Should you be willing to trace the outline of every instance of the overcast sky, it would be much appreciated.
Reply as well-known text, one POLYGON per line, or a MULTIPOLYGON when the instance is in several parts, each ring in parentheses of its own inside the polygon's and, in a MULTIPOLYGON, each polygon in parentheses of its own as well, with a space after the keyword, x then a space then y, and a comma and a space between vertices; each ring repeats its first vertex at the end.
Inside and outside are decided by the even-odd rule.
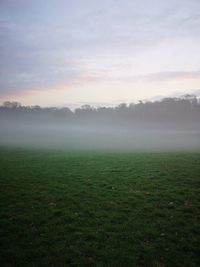
POLYGON ((151 99, 155 97, 194 92, 200 88, 200 0, 72 0, 0 0, 0 102, 7 100, 17 100, 23 104, 32 105, 39 104, 45 106, 84 103, 105 103, 130 102, 142 99, 151 99))

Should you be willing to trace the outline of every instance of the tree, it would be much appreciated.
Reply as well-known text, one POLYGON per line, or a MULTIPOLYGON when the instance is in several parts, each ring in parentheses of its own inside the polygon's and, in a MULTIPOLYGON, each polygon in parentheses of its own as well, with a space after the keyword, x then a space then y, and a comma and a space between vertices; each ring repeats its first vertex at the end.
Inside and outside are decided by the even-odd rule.
POLYGON ((12 101, 6 101, 3 103, 3 107, 10 108, 16 108, 21 107, 21 104, 18 102, 14 101, 10 102, 12 101))

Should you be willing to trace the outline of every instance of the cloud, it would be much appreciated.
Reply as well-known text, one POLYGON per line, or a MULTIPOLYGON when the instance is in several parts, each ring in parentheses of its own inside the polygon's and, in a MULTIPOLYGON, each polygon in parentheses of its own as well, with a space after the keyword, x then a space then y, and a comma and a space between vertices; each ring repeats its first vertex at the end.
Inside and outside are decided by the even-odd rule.
MULTIPOLYGON (((181 79, 200 79, 200 71, 187 72, 185 71, 173 71, 175 72, 169 71, 171 72, 160 72, 152 73, 135 77, 136 80, 141 80, 147 82, 156 82, 165 81, 181 79)), ((133 79, 134 81, 134 78, 133 79)))
POLYGON ((123 74, 115 76, 115 74, 113 77, 113 72, 108 70, 103 70, 105 71, 88 72, 84 73, 80 77, 84 78, 83 80, 84 82, 84 79, 89 82, 96 81, 119 81, 132 83, 137 82, 146 82, 144 83, 153 82, 164 82, 176 80, 185 80, 196 79, 200 79, 200 71, 186 72, 188 71, 177 71, 161 72, 149 73, 142 75, 131 75, 123 74))
MULTIPOLYGON (((83 83, 118 80, 130 82, 141 80, 146 81, 164 81, 172 79, 191 79, 199 78, 198 72, 170 72, 168 68, 163 72, 155 72, 151 69, 143 71, 142 75, 134 75, 130 73, 131 64, 145 52, 168 40, 180 39, 184 43, 184 38, 190 38, 195 43, 199 43, 200 29, 200 21, 198 13, 200 8, 200 2, 196 0, 171 0, 167 1, 161 0, 134 0, 109 0, 95 1, 85 0, 67 1, 63 0, 57 1, 52 0, 46 1, 39 0, 31 1, 21 0, 17 1, 1 0, 0 5, 0 95, 12 94, 32 90, 46 90, 59 84, 79 84, 83 83), (132 62, 127 62, 127 58, 132 58, 132 62), (145 74, 151 71, 155 73, 145 74)), ((195 59, 191 48, 187 55, 182 56, 195 59)), ((141 59, 143 66, 149 59, 141 59)), ((174 44, 168 43, 166 50, 174 44)), ((158 61, 157 71, 161 68, 158 61)), ((162 55, 160 61, 166 60, 162 55)), ((187 67, 183 66, 183 70, 187 67)))

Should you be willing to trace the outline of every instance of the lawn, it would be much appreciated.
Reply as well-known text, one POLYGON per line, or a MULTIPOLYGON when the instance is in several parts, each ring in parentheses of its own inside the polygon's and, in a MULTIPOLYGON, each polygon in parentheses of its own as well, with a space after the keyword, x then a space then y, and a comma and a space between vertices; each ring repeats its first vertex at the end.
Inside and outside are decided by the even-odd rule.
POLYGON ((39 267, 54 266, 117 266, 158 267, 191 267, 200 265, 200 196, 199 192, 200 178, 200 154, 196 153, 117 153, 89 152, 69 152, 49 150, 37 150, 1 148, 0 153, 0 263, 1 267, 8 266, 28 267, 33 266, 39 267))

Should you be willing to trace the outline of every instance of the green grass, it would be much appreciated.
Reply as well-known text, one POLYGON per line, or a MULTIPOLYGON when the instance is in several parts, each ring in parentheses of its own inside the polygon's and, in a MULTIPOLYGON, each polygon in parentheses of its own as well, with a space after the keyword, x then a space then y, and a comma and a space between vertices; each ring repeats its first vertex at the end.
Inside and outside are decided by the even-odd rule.
POLYGON ((1 148, 0 157, 0 266, 49 266, 128 266, 187 267, 200 266, 199 251, 200 215, 199 205, 200 201, 199 189, 200 173, 200 153, 100 153, 89 153, 26 150, 1 148))

